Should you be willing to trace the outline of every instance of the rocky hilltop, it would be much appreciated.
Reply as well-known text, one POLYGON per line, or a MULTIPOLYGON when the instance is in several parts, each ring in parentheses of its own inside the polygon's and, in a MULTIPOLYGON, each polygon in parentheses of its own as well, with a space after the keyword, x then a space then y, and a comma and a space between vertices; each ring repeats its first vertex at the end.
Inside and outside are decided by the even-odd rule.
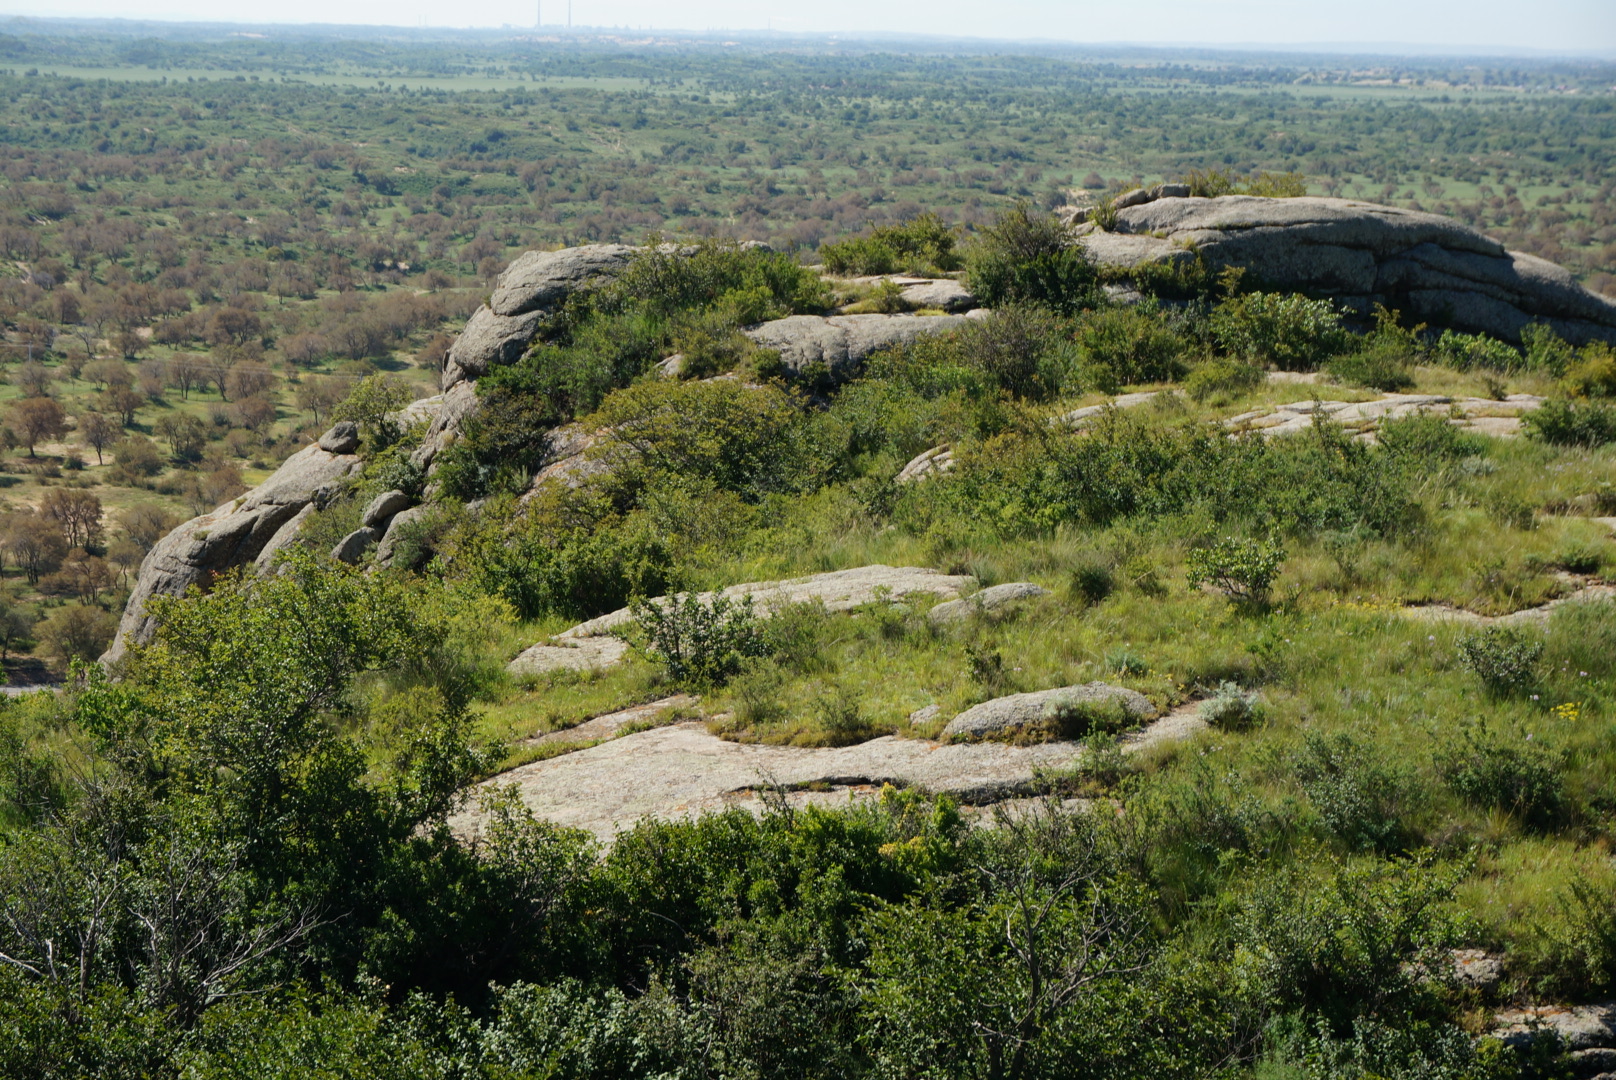
MULTIPOLYGON (((1078 243, 1112 276, 1148 278, 1147 269, 1204 259, 1212 268, 1241 267, 1267 288, 1322 294, 1365 314, 1378 302, 1434 324, 1516 341, 1525 325, 1541 320, 1570 342, 1616 341, 1616 304, 1582 288, 1565 269, 1532 256, 1512 252, 1473 228, 1441 216, 1343 199, 1318 198, 1190 197, 1187 188, 1166 185, 1131 192, 1117 200, 1114 220, 1102 229, 1083 211, 1068 211, 1078 243)), ((359 471, 357 433, 342 424, 288 460, 267 482, 241 498, 181 525, 154 547, 142 565, 114 644, 102 660, 116 661, 130 642, 145 642, 154 630, 145 601, 208 585, 214 576, 251 562, 266 565, 344 478, 359 471)), ((517 361, 572 295, 607 284, 628 267, 640 247, 600 244, 519 256, 500 277, 488 303, 475 312, 448 352, 442 376, 443 394, 412 407, 413 415, 431 423, 413 462, 426 469, 477 406, 476 380, 494 367, 517 361)), ((867 357, 884 348, 955 328, 981 313, 958 283, 909 280, 905 295, 954 315, 795 315, 746 329, 757 344, 779 352, 784 369, 798 374, 811 366, 837 381, 854 377, 867 357)), ((392 502, 347 547, 388 546, 388 525, 416 512, 392 502)))
POLYGON ((1367 315, 1376 302, 1435 325, 1516 341, 1527 323, 1543 321, 1571 343, 1616 339, 1616 304, 1581 287, 1564 268, 1534 256, 1505 250, 1501 244, 1466 224, 1433 214, 1337 198, 1188 197, 1188 188, 1167 185, 1124 195, 1108 230, 1088 220, 1078 225, 1082 244, 1099 264, 1124 270, 1204 258, 1212 267, 1241 267, 1267 288, 1320 294, 1367 315))

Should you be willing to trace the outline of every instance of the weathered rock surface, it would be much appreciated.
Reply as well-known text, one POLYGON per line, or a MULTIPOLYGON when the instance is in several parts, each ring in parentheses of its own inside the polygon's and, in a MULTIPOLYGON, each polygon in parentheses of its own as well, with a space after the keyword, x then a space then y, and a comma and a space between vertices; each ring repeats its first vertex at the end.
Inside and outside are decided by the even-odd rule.
POLYGON ((542 674, 563 670, 579 671, 598 670, 612 667, 623 661, 630 649, 627 642, 613 636, 593 636, 540 643, 526 649, 506 666, 514 674, 542 674))
MULTIPOLYGON (((847 611, 885 596, 895 600, 907 595, 926 594, 953 600, 976 582, 970 576, 945 575, 933 569, 874 565, 789 579, 737 584, 719 591, 697 594, 705 604, 719 596, 735 601, 751 595, 755 612, 765 616, 789 604, 815 601, 822 602, 829 612, 847 611)), ((624 608, 578 625, 557 636, 561 639, 583 638, 608 633, 632 621, 631 609, 624 608)))
POLYGON ((1093 682, 1075 686, 1006 696, 976 705, 954 717, 943 730, 943 738, 988 738, 1036 727, 1046 721, 1046 710, 1065 704, 1101 703, 1116 701, 1133 717, 1145 721, 1159 714, 1148 698, 1135 691, 1101 682, 1093 682))
POLYGON ((333 454, 352 454, 358 450, 360 439, 359 425, 353 421, 340 421, 334 425, 320 437, 317 444, 321 449, 333 454))
POLYGON ((1149 403, 1161 395, 1163 391, 1145 391, 1119 395, 1103 403, 1081 407, 1057 417, 1054 422, 1077 430, 1083 430, 1108 410, 1115 409, 1130 409, 1149 403))
POLYGON ((1565 269, 1530 255, 1509 252, 1481 232, 1451 218, 1352 200, 1314 197, 1278 199, 1238 196, 1211 198, 1155 196, 1147 192, 1119 210, 1111 232, 1091 230, 1079 240, 1100 263, 1125 269, 1188 258, 1197 250, 1213 267, 1243 266, 1269 288, 1322 292, 1367 314, 1373 303, 1383 303, 1417 319, 1515 341, 1529 321, 1545 321, 1572 343, 1616 339, 1616 304, 1580 287, 1565 269))
POLYGON ((1512 1044, 1528 1041, 1545 1029, 1556 1033, 1568 1050, 1579 1051, 1601 1048, 1616 1048, 1616 1001, 1576 1006, 1540 1006, 1510 1010, 1497 1014, 1493 1034, 1512 1044))
POLYGON ((868 356, 882 349, 913 342, 926 335, 946 332, 963 324, 965 317, 956 315, 932 316, 861 314, 822 317, 806 315, 791 316, 758 325, 743 332, 760 347, 777 350, 786 368, 797 374, 815 362, 824 364, 833 379, 843 380, 853 377, 868 356))
POLYGON ((311 502, 306 505, 276 531, 254 560, 256 568, 260 573, 268 571, 274 564, 276 557, 296 545, 303 525, 318 508, 311 502))
POLYGON ((442 402, 430 424, 421 444, 411 455, 412 464, 423 469, 432 465, 438 453, 457 437, 463 422, 478 406, 474 382, 464 381, 447 390, 442 396, 442 402))
POLYGON ((693 709, 699 704, 700 697, 688 694, 678 694, 662 699, 595 717, 573 727, 550 732, 524 741, 524 745, 572 744, 599 741, 616 737, 622 729, 637 725, 648 726, 693 709))
MULTIPOLYGON (((786 788, 786 799, 794 805, 846 803, 850 797, 877 796, 882 785, 917 786, 948 793, 968 804, 985 804, 1035 792, 1034 771, 1070 765, 1084 751, 1079 743, 1057 742, 1021 747, 990 743, 950 744, 888 736, 836 750, 730 743, 709 734, 701 723, 679 723, 619 738, 588 749, 520 767, 478 785, 484 790, 513 784, 523 803, 542 819, 588 831, 604 842, 642 818, 679 818, 734 806, 760 811, 759 790, 786 788)), ((1173 715, 1124 742, 1124 752, 1135 752, 1190 736, 1205 728, 1197 719, 1173 715)), ((462 835, 474 834, 482 818, 474 804, 449 822, 462 835)))
POLYGON ((902 290, 901 299, 912 308, 938 309, 950 313, 964 313, 979 306, 976 296, 959 282, 949 279, 937 279, 911 285, 902 290))
POLYGON ((640 248, 617 244, 597 244, 552 251, 530 251, 516 258, 499 278, 490 301, 490 308, 495 315, 509 317, 538 312, 548 315, 558 310, 573 293, 613 278, 624 271, 640 248))
POLYGON ((380 535, 376 529, 367 526, 363 526, 344 536, 331 550, 330 557, 336 561, 351 565, 358 563, 365 553, 378 543, 380 535))
POLYGON ((996 611, 1017 602, 1051 595, 1049 590, 1032 583, 1018 582, 1002 584, 985 589, 962 599, 942 603, 931 609, 927 616, 933 624, 940 625, 962 621, 978 613, 996 611))
POLYGON ((241 498, 184 523, 157 543, 143 561, 112 646, 101 659, 108 664, 121 659, 129 643, 148 642, 156 626, 144 608, 152 596, 182 596, 191 586, 207 587, 217 575, 254 561, 273 540, 290 541, 280 536, 282 528, 308 506, 321 503, 333 493, 342 480, 360 469, 360 459, 350 454, 333 454, 313 444, 289 457, 268 480, 241 498))
POLYGON ((945 445, 926 450, 908 462, 895 478, 895 483, 910 483, 927 477, 952 471, 955 463, 951 447, 945 445))
POLYGON ((472 315, 448 352, 441 384, 444 390, 449 390, 466 380, 481 377, 492 367, 513 363, 523 355, 545 318, 544 313, 534 312, 510 317, 498 315, 484 305, 472 315))
POLYGON ((385 532, 387 523, 399 512, 409 507, 412 499, 402 491, 394 489, 384 492, 378 495, 366 506, 361 515, 361 525, 376 529, 380 532, 385 532))
MULTIPOLYGON (((755 612, 764 618, 785 605, 809 601, 820 601, 829 612, 846 611, 884 596, 894 599, 921 592, 951 600, 976 582, 972 577, 947 575, 925 568, 897 568, 878 565, 778 581, 743 583, 719 591, 697 594, 705 604, 720 596, 733 600, 752 597, 755 612)), ((536 674, 559 670, 593 670, 614 666, 627 656, 629 645, 611 634, 633 621, 632 610, 625 608, 577 625, 522 652, 507 665, 510 672, 536 674)))
POLYGON ((426 506, 417 506, 402 510, 393 515, 377 547, 376 563, 381 566, 390 565, 396 556, 398 547, 408 527, 425 516, 430 508, 426 506))
POLYGON ((1320 415, 1369 439, 1382 421, 1417 415, 1445 416, 1462 429, 1506 438, 1519 433, 1521 416, 1542 406, 1544 398, 1520 393, 1501 400, 1422 394, 1386 394, 1373 400, 1358 402, 1317 399, 1293 402, 1250 410, 1224 420, 1225 426, 1238 430, 1255 430, 1267 436, 1294 434, 1310 430, 1320 415))

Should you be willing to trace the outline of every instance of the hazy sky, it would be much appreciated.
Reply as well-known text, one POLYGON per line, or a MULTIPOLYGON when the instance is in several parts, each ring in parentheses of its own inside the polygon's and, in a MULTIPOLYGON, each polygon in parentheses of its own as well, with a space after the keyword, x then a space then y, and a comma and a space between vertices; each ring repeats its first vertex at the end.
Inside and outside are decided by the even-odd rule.
MULTIPOLYGON (((686 29, 777 29, 807 31, 906 31, 956 36, 1108 42, 1195 44, 1404 43, 1452 48, 1482 46, 1557 50, 1581 54, 1616 54, 1616 0, 1303 0, 1154 0, 1148 4, 1103 0, 796 0, 790 3, 755 3, 727 0, 572 0, 574 25, 686 29)), ((217 20, 455 26, 533 25, 536 5, 532 0, 277 0, 273 3, 222 5, 216 0, 44 0, 0 0, 0 14, 217 20)), ((568 0, 542 0, 545 24, 565 23, 568 0)))

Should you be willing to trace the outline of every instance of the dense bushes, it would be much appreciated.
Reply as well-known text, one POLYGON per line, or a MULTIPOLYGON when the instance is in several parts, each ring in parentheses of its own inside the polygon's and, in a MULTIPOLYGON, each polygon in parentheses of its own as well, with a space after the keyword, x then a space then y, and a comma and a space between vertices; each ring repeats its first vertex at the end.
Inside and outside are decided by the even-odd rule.
POLYGON ((1211 315, 1211 331, 1221 347, 1232 356, 1287 371, 1312 371, 1323 361, 1346 348, 1351 339, 1342 326, 1339 316, 1330 301, 1309 299, 1301 296, 1257 292, 1230 297, 1217 307, 1211 315))
POLYGON ((961 262, 955 251, 956 234, 933 213, 923 213, 903 224, 876 228, 869 236, 821 245, 820 253, 826 269, 835 274, 878 275, 905 272, 924 275, 949 272, 959 269, 961 262))
POLYGON ((1082 248, 1075 243, 1068 228, 1052 215, 1041 213, 1023 203, 1000 215, 993 224, 984 227, 967 252, 967 281, 976 297, 987 307, 998 308, 1015 303, 1039 305, 1066 316, 1101 303, 1097 272, 1082 248))

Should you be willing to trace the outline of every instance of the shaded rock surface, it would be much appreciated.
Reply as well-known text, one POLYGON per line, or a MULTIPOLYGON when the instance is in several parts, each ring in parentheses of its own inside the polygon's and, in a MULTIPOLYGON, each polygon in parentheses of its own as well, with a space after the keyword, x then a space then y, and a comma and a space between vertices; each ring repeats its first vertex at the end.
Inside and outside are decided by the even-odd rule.
POLYGON ((358 563, 365 553, 378 543, 380 535, 376 529, 366 526, 362 526, 342 538, 333 548, 330 553, 332 559, 350 565, 358 563))
MULTIPOLYGON (((882 785, 917 786, 951 794, 967 804, 991 803, 1034 792, 1034 771, 1071 765, 1084 751, 1080 743, 1058 742, 1022 747, 990 743, 952 744, 887 736, 849 747, 831 749, 784 747, 727 742, 708 733, 702 723, 679 723, 619 738, 588 749, 519 767, 482 783, 480 789, 514 786, 523 803, 540 818, 589 831, 604 842, 642 818, 681 818, 733 806, 761 810, 760 790, 783 788, 790 804, 845 804, 849 798, 877 796, 882 785)), ((1173 715, 1124 742, 1124 752, 1135 752, 1190 736, 1205 728, 1197 719, 1173 715)), ((461 836, 476 832, 482 818, 474 802, 449 822, 461 836)))
POLYGON ((1150 719, 1159 713, 1147 697, 1135 691, 1101 682, 1092 682, 1087 684, 1006 696, 976 705, 954 717, 942 731, 943 738, 986 738, 1037 727, 1046 720, 1047 711, 1060 705, 1097 704, 1117 701, 1134 719, 1150 719))
POLYGON ((352 454, 358 450, 360 439, 359 425, 353 421, 339 421, 321 436, 317 444, 321 449, 334 454, 352 454))
POLYGON ((615 277, 627 268, 640 248, 618 244, 596 244, 551 251, 530 251, 516 258, 498 279, 489 306, 495 315, 509 317, 537 312, 548 315, 559 309, 573 293, 615 277))
POLYGON ((1516 341, 1527 323, 1541 319, 1573 343, 1616 339, 1616 304, 1581 287, 1565 269, 1533 256, 1512 252, 1474 228, 1443 216, 1353 200, 1311 197, 1278 199, 1243 196, 1209 198, 1158 196, 1120 208, 1112 231, 1091 230, 1079 240, 1099 263, 1124 269, 1191 258, 1196 250, 1214 267, 1238 266, 1247 269, 1267 287, 1323 293, 1366 314, 1373 303, 1383 303, 1419 320, 1516 341))
POLYGON ((964 620, 977 613, 998 610, 1018 601, 1051 595, 1049 590, 1032 583, 1019 582, 1002 584, 985 589, 962 599, 940 603, 927 614, 932 623, 939 625, 964 620))
POLYGON ((1616 1001, 1576 1006, 1538 1006, 1508 1010, 1496 1015, 1493 1033, 1508 1043, 1516 1044, 1530 1040, 1546 1029, 1558 1035, 1568 1050, 1581 1051, 1599 1048, 1616 1048, 1616 1001))
POLYGON ((385 532, 386 523, 401 511, 409 507, 411 500, 404 492, 396 489, 384 492, 378 495, 366 506, 361 515, 361 524, 385 532))
POLYGON ((184 523, 157 543, 143 561, 121 619, 117 637, 102 659, 106 664, 119 660, 130 642, 148 642, 156 626, 144 608, 152 596, 182 596, 192 585, 206 588, 217 575, 255 560, 275 540, 283 547, 292 539, 281 535, 281 528, 312 504, 322 504, 346 478, 362 466, 356 455, 331 453, 313 444, 291 456, 262 484, 239 499, 184 523))
POLYGON ((836 380, 845 380, 855 375, 867 357, 884 348, 913 342, 923 336, 945 332, 963 324, 964 316, 953 315, 935 316, 860 314, 829 316, 796 315, 764 323, 744 331, 745 335, 761 347, 777 350, 785 367, 797 374, 812 364, 822 363, 836 380))
POLYGON ((510 317, 498 315, 484 305, 470 317, 448 352, 441 384, 446 391, 467 379, 474 379, 486 374, 491 367, 513 363, 523 355, 544 320, 544 313, 534 312, 510 317))
POLYGON ((425 516, 430 508, 426 506, 416 506, 399 511, 389 521, 385 532, 378 544, 376 559, 377 564, 383 566, 391 564, 397 554, 398 548, 408 527, 425 516))

